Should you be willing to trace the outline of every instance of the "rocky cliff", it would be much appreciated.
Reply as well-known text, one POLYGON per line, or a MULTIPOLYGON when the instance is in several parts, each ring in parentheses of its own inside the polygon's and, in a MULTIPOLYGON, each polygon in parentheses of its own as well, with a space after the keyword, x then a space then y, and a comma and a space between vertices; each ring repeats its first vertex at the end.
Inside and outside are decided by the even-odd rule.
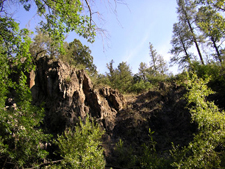
POLYGON ((78 121, 79 117, 84 118, 88 115, 95 118, 105 129, 109 132, 113 130, 115 125, 115 119, 118 112, 120 110, 126 106, 126 101, 123 96, 116 91, 110 88, 94 89, 93 85, 90 79, 84 70, 77 70, 65 63, 60 60, 54 60, 43 57, 37 61, 36 68, 36 72, 31 72, 28 79, 28 83, 31 89, 33 98, 33 104, 38 105, 44 104, 45 112, 46 112, 45 123, 48 129, 53 133, 59 133, 63 131, 66 126, 75 125, 78 121))

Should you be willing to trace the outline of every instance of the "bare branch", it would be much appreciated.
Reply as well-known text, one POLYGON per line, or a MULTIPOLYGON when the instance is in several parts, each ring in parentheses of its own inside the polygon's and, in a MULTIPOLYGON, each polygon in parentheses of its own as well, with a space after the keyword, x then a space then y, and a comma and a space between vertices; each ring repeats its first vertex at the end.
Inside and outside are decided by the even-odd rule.
POLYGON ((91 28, 92 16, 92 11, 90 6, 88 0, 85 0, 87 7, 88 5, 90 19, 90 26, 91 28))

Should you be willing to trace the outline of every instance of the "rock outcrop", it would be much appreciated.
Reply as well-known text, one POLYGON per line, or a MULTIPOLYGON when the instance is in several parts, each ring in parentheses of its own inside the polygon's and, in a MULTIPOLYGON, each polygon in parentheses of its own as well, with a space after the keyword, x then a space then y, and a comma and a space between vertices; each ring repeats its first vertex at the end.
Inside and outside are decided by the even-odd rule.
POLYGON ((93 85, 89 77, 84 70, 77 70, 65 63, 60 60, 54 60, 44 57, 39 59, 37 63, 35 77, 33 73, 29 76, 30 85, 32 93, 33 99, 34 104, 39 105, 44 104, 45 110, 46 112, 45 123, 51 132, 56 133, 62 132, 65 128, 67 126, 75 125, 78 121, 79 117, 84 118, 88 115, 95 118, 107 131, 112 131, 115 125, 115 120, 117 112, 122 109, 126 105, 126 101, 123 96, 116 91, 110 88, 94 89, 93 85))

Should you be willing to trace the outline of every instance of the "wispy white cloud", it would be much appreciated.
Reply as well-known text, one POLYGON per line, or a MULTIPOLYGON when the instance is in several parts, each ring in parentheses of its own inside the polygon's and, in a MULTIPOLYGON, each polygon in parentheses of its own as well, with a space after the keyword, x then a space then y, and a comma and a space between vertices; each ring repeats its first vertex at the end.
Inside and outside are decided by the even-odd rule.
POLYGON ((147 46, 145 45, 148 44, 149 34, 145 34, 147 35, 143 37, 141 41, 134 43, 128 48, 127 49, 124 56, 123 55, 122 60, 127 62, 131 61, 134 57, 137 57, 140 52, 141 54, 141 50, 143 50, 143 46, 147 46))

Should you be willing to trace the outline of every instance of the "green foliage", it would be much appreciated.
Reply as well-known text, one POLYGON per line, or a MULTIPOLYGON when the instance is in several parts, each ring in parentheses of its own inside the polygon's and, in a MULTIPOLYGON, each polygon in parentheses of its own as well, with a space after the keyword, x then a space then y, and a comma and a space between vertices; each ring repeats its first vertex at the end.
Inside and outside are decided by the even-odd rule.
POLYGON ((209 5, 218 10, 225 11, 224 4, 225 1, 223 0, 195 0, 195 3, 205 5, 209 5))
POLYGON ((116 69, 113 68, 113 60, 108 64, 107 65, 108 70, 109 68, 109 73, 107 73, 107 75, 108 81, 104 81, 107 82, 108 82, 111 87, 115 89, 117 89, 122 93, 130 92, 129 91, 132 84, 133 79, 131 70, 129 65, 125 62, 120 63, 116 69))
POLYGON ((167 75, 164 74, 164 68, 166 68, 167 67, 163 64, 165 66, 159 65, 161 64, 160 60, 163 59, 161 57, 157 58, 157 70, 159 71, 154 71, 152 67, 148 67, 144 62, 140 63, 140 66, 138 74, 132 75, 131 69, 130 69, 129 65, 125 62, 120 63, 116 69, 113 68, 113 59, 108 65, 107 63, 107 67, 110 73, 106 73, 106 77, 105 75, 100 75, 98 78, 97 83, 100 84, 104 84, 110 86, 115 89, 117 89, 122 93, 139 93, 144 92, 158 85, 158 82, 166 81, 167 75))
POLYGON ((169 52, 173 55, 171 59, 170 58, 170 62, 173 66, 173 64, 178 64, 179 67, 185 67, 190 64, 190 60, 192 59, 192 56, 188 50, 192 46, 193 42, 190 38, 191 34, 187 24, 185 23, 179 22, 181 23, 175 23, 173 26, 173 32, 172 41, 171 39, 172 48, 169 52))
POLYGON ((195 47, 198 53, 200 61, 204 66, 206 60, 213 58, 214 61, 218 61, 222 64, 224 57, 223 48, 225 24, 224 19, 224 15, 223 15, 225 11, 224 0, 178 0, 177 2, 178 6, 177 11, 178 15, 179 23, 175 23, 173 29, 173 35, 171 43, 173 46, 170 52, 174 55, 171 59, 171 63, 177 63, 182 66, 182 62, 186 67, 186 64, 190 65, 190 60, 197 60, 189 51, 190 48, 195 47), (200 45, 208 47, 200 49, 200 45), (205 58, 204 58, 202 50, 205 54, 205 58), (183 56, 180 54, 184 54, 183 56))
MULTIPOLYGON (((20 0, 19 3, 23 5, 26 11, 30 11, 31 5, 36 5, 38 15, 46 19, 41 21, 40 34, 35 40, 37 44, 31 45, 31 40, 29 37, 29 31, 25 29, 20 30, 18 25, 7 11, 10 8, 5 8, 5 3, 9 3, 8 6, 12 5, 12 1, 1 1, 0 6, 1 10, 0 25, 0 64, 1 68, 0 73, 0 157, 0 164, 2 168, 15 168, 40 167, 40 165, 45 165, 45 159, 49 153, 41 147, 42 143, 48 143, 51 136, 43 132, 40 125, 44 117, 44 110, 31 104, 32 99, 30 90, 26 84, 27 80, 25 74, 29 73, 34 67, 30 53, 31 51, 35 56, 44 49, 51 57, 55 56, 58 51, 63 52, 63 46, 64 34, 70 31, 74 31, 85 38, 92 43, 94 41, 95 31, 94 27, 91 23, 91 18, 82 14, 83 6, 79 0, 75 0, 65 1, 61 0, 57 1, 48 0, 44 1, 40 0, 34 0, 34 4, 29 0, 20 0), (48 33, 48 36, 43 35, 48 33)), ((86 120, 87 126, 80 123, 81 127, 87 130, 76 129, 77 133, 73 135, 70 131, 66 131, 64 136, 59 136, 58 142, 61 146, 61 152, 63 157, 62 166, 68 165, 73 167, 73 161, 70 157, 77 153, 63 151, 64 147, 63 143, 70 140, 78 135, 82 141, 83 145, 77 142, 77 144, 82 145, 79 150, 82 152, 82 162, 90 166, 99 166, 104 167, 105 161, 102 153, 103 149, 99 148, 101 133, 98 127, 91 125, 86 120), (88 134, 91 130, 92 134, 88 134)), ((81 168, 86 167, 79 162, 81 168)), ((81 155, 75 156, 80 160, 81 155)))
POLYGON ((199 62, 192 62, 191 66, 190 66, 189 70, 195 72, 199 78, 201 78, 205 79, 211 77, 210 81, 213 77, 213 79, 218 79, 220 75, 220 73, 222 69, 222 68, 214 63, 213 63, 206 65, 200 65, 199 62))
POLYGON ((117 157, 117 159, 116 163, 119 169, 120 168, 134 168, 153 169, 160 169, 172 168, 170 165, 170 161, 169 159, 160 157, 157 151, 156 150, 156 145, 157 143, 153 140, 153 136, 154 132, 152 132, 150 128, 149 131, 149 138, 150 140, 145 144, 144 144, 140 147, 136 147, 136 151, 133 150, 135 149, 131 146, 127 145, 120 139, 115 148, 115 152, 114 152, 117 157))
MULTIPOLYGON (((197 32, 195 28, 195 21, 197 10, 196 4, 191 1, 193 0, 178 0, 177 2, 178 6, 177 10, 179 22, 180 22, 182 26, 184 25, 184 27, 180 27, 179 28, 180 30, 178 31, 184 31, 182 30, 183 28, 187 29, 188 30, 187 32, 189 36, 189 39, 195 46, 202 64, 204 65, 204 61, 201 50, 200 49, 199 45, 201 41, 201 37, 197 32), (186 25, 188 27, 186 28, 185 27, 186 25)), ((188 53, 184 51, 186 54, 184 55, 188 56, 188 53)), ((184 43, 185 48, 187 47, 184 43)))
POLYGON ((146 82, 142 80, 139 81, 135 83, 131 85, 133 86, 131 86, 129 91, 135 93, 141 93, 145 91, 147 91, 153 87, 153 86, 150 82, 146 82))
MULTIPOLYGON (((50 36, 56 43, 61 42, 61 45, 64 37, 64 33, 67 33, 71 31, 74 31, 85 38, 87 38, 91 43, 92 41, 93 43, 95 34, 94 27, 91 23, 91 22, 90 18, 86 15, 82 15, 83 7, 83 6, 80 0, 72 0, 68 1, 60 0, 56 1, 48 0, 45 1, 41 0, 36 0, 34 1, 37 8, 37 12, 38 14, 46 19, 46 21, 41 21, 40 23, 42 32, 43 31, 44 31, 50 35, 50 36)), ((24 5, 26 5, 24 7, 33 5, 30 0, 28 1, 19 1, 24 5)), ((30 8, 26 8, 24 9, 28 9, 30 8)))
POLYGON ((98 125, 94 124, 94 122, 89 120, 88 116, 84 122, 82 122, 80 118, 80 121, 79 126, 76 126, 74 131, 71 129, 67 129, 62 135, 58 136, 57 140, 55 142, 59 147, 59 152, 60 156, 64 159, 61 160, 61 164, 52 166, 52 168, 69 168, 74 169, 74 168, 78 169, 89 168, 105 168, 105 161, 103 153, 103 150, 101 146, 101 140, 100 142, 101 137, 104 132, 100 129, 98 125))
POLYGON ((150 43, 149 42, 149 47, 150 53, 149 53, 151 61, 150 62, 150 68, 153 70, 152 73, 155 77, 156 76, 159 74, 165 74, 168 70, 167 65, 162 56, 158 54, 157 53, 152 44, 150 43))
POLYGON ((192 62, 191 67, 190 66, 189 70, 195 72, 199 78, 206 79, 210 77, 210 82, 209 80, 208 86, 212 88, 215 91, 220 93, 221 94, 225 94, 225 89, 224 91, 225 85, 225 73, 222 66, 215 64, 217 63, 213 63, 206 65, 201 65, 197 62, 192 62))
POLYGON ((124 142, 120 139, 118 143, 116 143, 115 149, 114 151, 116 152, 114 152, 117 157, 117 162, 116 160, 117 165, 123 168, 133 168, 135 165, 137 161, 137 157, 138 156, 134 155, 134 151, 131 146, 124 145, 124 142))
POLYGON ((154 131, 151 131, 151 129, 149 129, 149 137, 150 139, 148 143, 142 145, 143 147, 143 153, 140 159, 141 168, 148 169, 162 169, 171 168, 170 165, 169 160, 161 158, 157 153, 156 148, 155 148, 157 143, 153 140, 153 137, 154 131))
POLYGON ((161 82, 165 81, 167 79, 167 75, 162 75, 158 74, 160 75, 154 76, 148 75, 147 78, 150 83, 155 86, 158 86, 158 83, 161 82))
POLYGON ((225 20, 221 14, 210 6, 203 6, 198 9, 197 20, 196 19, 197 24, 202 32, 203 32, 205 37, 209 39, 210 43, 207 43, 214 48, 215 52, 215 54, 213 53, 215 60, 219 60, 222 64, 222 59, 221 55, 220 50, 222 44, 221 40, 224 36, 225 24, 224 25, 225 20))
POLYGON ((97 67, 94 65, 93 60, 93 56, 91 56, 91 50, 86 46, 81 43, 78 39, 74 39, 71 43, 67 44, 68 43, 64 43, 64 47, 66 52, 64 55, 60 55, 59 58, 73 66, 74 66, 79 69, 85 69, 92 78, 97 76, 97 67))
POLYGON ((39 28, 36 28, 36 31, 37 33, 34 38, 33 41, 30 46, 30 52, 32 57, 34 61, 38 60, 40 57, 47 56, 51 58, 56 58, 60 55, 59 50, 60 44, 56 44, 48 34, 44 34, 39 28))
POLYGON ((190 110, 192 121, 198 123, 198 132, 194 136, 193 141, 189 143, 189 145, 181 150, 174 148, 173 153, 172 153, 175 160, 172 166, 179 168, 220 168, 225 166, 221 166, 221 162, 222 154, 225 153, 223 149, 225 132, 225 116, 224 111, 220 112, 217 106, 212 102, 206 101, 206 97, 214 92, 205 85, 209 82, 209 79, 204 80, 198 78, 196 74, 192 74, 192 77, 190 78, 188 73, 188 79, 185 85, 188 92, 185 97, 186 97, 188 101, 188 105, 191 105, 190 110), (219 148, 219 151, 216 150, 219 148))
POLYGON ((50 136, 44 133, 39 127, 40 123, 43 119, 43 110, 32 105, 31 104, 31 94, 30 90, 26 84, 26 78, 25 73, 30 71, 33 67, 31 58, 29 52, 29 46, 31 42, 30 38, 28 36, 28 30, 24 29, 20 31, 17 23, 13 19, 5 17, 1 17, 1 26, 0 41, 1 45, 0 62, 1 69, 0 80, 1 85, 0 92, 1 97, 0 102, 0 147, 1 167, 10 167, 14 168, 35 166, 46 157, 48 153, 39 146, 43 142, 47 142, 50 136), (12 106, 5 105, 7 97, 10 103, 11 101, 12 106), (20 78, 12 80, 14 75, 20 78))

